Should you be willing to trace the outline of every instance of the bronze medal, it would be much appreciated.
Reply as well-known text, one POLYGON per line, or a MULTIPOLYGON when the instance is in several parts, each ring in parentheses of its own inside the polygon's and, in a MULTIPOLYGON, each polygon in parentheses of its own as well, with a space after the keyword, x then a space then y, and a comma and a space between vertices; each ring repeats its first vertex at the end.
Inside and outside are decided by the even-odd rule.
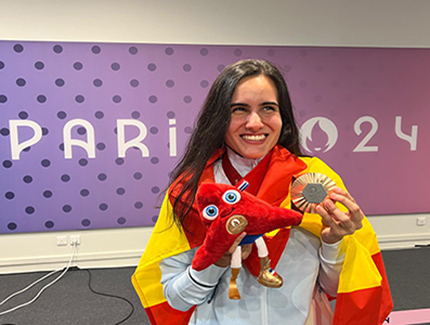
POLYGON ((315 213, 316 206, 323 202, 327 197, 331 190, 336 186, 335 182, 328 177, 322 174, 318 173, 307 173, 298 177, 293 183, 291 187, 291 200, 297 208, 304 212, 311 213, 315 213))

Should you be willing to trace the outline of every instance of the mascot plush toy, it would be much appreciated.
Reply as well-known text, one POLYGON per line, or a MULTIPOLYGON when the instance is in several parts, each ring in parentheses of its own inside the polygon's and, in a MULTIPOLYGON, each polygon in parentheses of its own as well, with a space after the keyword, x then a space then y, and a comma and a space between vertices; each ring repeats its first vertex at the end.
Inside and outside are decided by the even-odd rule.
MULTIPOLYGON (((261 268, 258 280, 261 284, 270 287, 280 287, 283 283, 283 279, 271 267, 266 245, 262 236, 266 233, 281 228, 299 225, 302 220, 302 214, 296 211, 272 206, 266 202, 248 193, 242 191, 249 185, 245 182, 236 187, 226 184, 204 183, 199 187, 197 194, 197 203, 201 218, 207 229, 206 237, 202 245, 197 251, 192 263, 193 270, 201 271, 220 259, 224 253, 228 251, 238 236, 244 232, 248 233, 239 245, 248 244, 255 242, 260 260, 261 268)), ((229 299, 240 299, 240 295, 237 287, 236 280, 241 267, 241 251, 240 247, 232 254, 231 270, 232 274, 229 289, 229 299)))

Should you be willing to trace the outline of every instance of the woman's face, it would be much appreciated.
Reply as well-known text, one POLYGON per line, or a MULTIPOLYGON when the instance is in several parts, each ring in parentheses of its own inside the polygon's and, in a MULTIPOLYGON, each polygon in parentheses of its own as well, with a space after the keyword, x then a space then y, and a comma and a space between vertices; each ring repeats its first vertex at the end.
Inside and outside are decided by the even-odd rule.
POLYGON ((233 94, 231 104, 231 121, 225 137, 225 141, 228 146, 245 158, 254 159, 260 158, 267 154, 277 143, 281 132, 282 122, 279 107, 277 90, 274 83, 270 78, 263 75, 246 77, 239 82, 233 94))

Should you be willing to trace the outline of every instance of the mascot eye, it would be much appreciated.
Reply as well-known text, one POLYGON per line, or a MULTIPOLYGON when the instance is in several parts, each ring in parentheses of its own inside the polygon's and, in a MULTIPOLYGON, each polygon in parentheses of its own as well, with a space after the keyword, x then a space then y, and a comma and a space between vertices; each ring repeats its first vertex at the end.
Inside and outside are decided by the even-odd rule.
POLYGON ((241 197, 240 193, 238 191, 234 190, 229 190, 228 192, 227 190, 223 196, 224 203, 225 202, 229 204, 235 204, 240 201, 241 197))
POLYGON ((214 220, 218 215, 218 210, 217 206, 213 205, 210 205, 205 208, 204 207, 203 213, 203 217, 206 219, 210 220, 214 220))

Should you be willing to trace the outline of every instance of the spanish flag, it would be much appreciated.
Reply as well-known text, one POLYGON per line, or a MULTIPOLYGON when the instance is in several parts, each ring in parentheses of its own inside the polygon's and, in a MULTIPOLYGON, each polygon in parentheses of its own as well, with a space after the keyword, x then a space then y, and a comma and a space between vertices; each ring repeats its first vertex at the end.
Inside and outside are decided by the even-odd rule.
MULTIPOLYGON (((341 272, 333 323, 337 325, 348 325, 361 324, 372 325, 382 324, 392 309, 393 305, 380 250, 377 241, 376 235, 367 219, 363 219, 363 228, 344 238, 345 259, 341 272)), ((184 312, 173 309, 166 301, 161 283, 161 272, 158 264, 165 258, 179 254, 202 244, 206 229, 199 223, 192 233, 200 235, 193 236, 173 224, 171 195, 170 191, 164 199, 157 222, 150 239, 132 279, 133 286, 138 294, 152 324, 188 324, 195 307, 188 311, 184 312)), ((338 187, 345 188, 341 179, 335 172, 318 158, 296 157, 280 146, 275 146, 267 172, 257 196, 272 204, 287 208, 291 207, 289 192, 292 176, 298 176, 304 173, 315 172, 325 174, 333 180, 338 187)), ((319 215, 306 213, 300 226, 319 237, 323 226, 319 215)), ((286 247, 289 232, 279 231, 265 235, 266 239, 275 243, 274 247, 286 247)), ((209 162, 201 178, 201 182, 214 181, 213 164, 224 152, 221 150, 216 152, 209 162)), ((193 208, 190 215, 191 219, 198 218, 197 210, 193 208)), ((272 252, 269 244, 269 254, 279 254, 272 252)), ((339 205, 340 209, 346 210, 344 206, 339 205)), ((276 263, 276 259, 271 260, 276 263)))

